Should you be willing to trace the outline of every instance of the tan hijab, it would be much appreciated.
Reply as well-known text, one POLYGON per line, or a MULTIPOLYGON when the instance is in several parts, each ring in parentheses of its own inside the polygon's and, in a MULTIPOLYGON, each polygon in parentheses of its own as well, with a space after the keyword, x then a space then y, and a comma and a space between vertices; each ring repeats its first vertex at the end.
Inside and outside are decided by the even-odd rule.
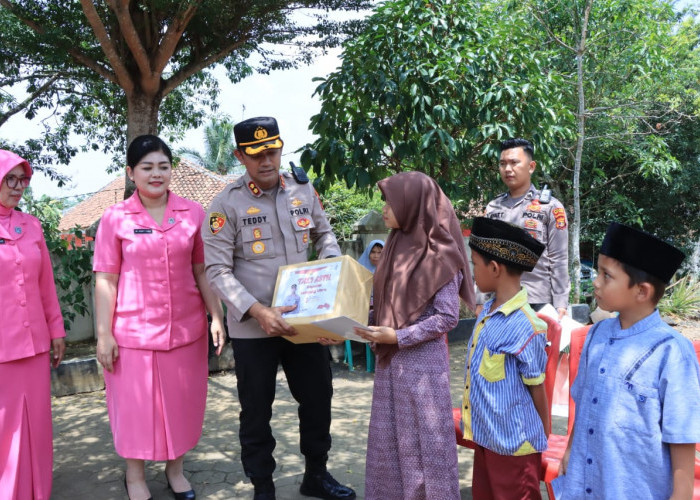
MULTIPOLYGON (((474 287, 460 225, 451 203, 434 180, 419 172, 403 172, 378 182, 379 187, 397 219, 401 229, 393 229, 386 242, 381 260, 374 275, 374 304, 375 324, 399 329, 408 326, 419 317, 435 294, 461 271, 463 276, 459 294, 470 308, 474 310, 475 298, 474 287)), ((377 345, 377 354, 379 361, 388 362, 397 349, 395 345, 377 345)))

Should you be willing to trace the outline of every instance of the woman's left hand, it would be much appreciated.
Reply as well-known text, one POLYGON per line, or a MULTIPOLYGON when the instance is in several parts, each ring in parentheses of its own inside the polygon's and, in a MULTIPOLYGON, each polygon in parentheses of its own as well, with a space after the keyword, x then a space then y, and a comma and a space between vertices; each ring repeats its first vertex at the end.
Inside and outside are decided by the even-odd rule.
POLYGON ((396 332, 393 328, 384 326, 370 326, 366 328, 355 328, 354 332, 359 336, 366 340, 380 344, 397 344, 398 342, 396 332))
POLYGON ((60 364, 64 356, 65 352, 65 342, 64 338, 56 338, 51 340, 52 360, 52 365, 55 369, 60 364))
POLYGON ((212 321, 210 329, 214 346, 217 348, 216 351, 217 356, 220 355, 225 344, 226 339, 226 335, 222 320, 218 318, 212 318, 212 321))

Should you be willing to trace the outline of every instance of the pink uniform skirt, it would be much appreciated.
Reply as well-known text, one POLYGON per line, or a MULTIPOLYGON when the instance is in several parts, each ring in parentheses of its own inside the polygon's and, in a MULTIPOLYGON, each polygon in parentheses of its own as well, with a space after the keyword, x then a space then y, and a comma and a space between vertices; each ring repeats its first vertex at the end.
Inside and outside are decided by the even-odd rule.
POLYGON ((0 498, 4 500, 48 500, 51 495, 53 458, 50 380, 50 354, 46 352, 31 357, 9 362, 0 363, 0 498))
POLYGON ((104 371, 107 405, 116 452, 124 458, 161 461, 177 459, 196 445, 201 435, 206 401, 208 369, 207 348, 207 334, 192 343, 167 351, 157 351, 119 347, 119 354, 112 373, 104 371))

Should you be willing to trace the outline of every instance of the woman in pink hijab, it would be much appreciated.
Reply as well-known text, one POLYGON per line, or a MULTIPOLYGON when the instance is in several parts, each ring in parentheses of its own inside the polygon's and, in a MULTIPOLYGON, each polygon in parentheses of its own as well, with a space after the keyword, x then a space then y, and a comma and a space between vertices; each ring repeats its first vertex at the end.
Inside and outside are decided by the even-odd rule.
POLYGON ((2 272, 0 283, 0 403, 0 498, 11 500, 48 500, 51 494, 53 457, 50 381, 50 365, 57 367, 65 353, 65 332, 55 286, 51 262, 40 223, 35 217, 15 210, 32 176, 32 170, 27 161, 10 151, 0 150, 0 268, 2 272))
POLYGON ((377 359, 367 450, 365 500, 456 500, 460 499, 459 476, 450 391, 446 333, 458 324, 460 297, 473 309, 474 305, 473 283, 461 229, 452 205, 434 180, 420 172, 404 172, 378 182, 386 202, 383 213, 385 223, 391 230, 374 276, 374 315, 371 329, 355 329, 356 333, 373 343, 377 359))

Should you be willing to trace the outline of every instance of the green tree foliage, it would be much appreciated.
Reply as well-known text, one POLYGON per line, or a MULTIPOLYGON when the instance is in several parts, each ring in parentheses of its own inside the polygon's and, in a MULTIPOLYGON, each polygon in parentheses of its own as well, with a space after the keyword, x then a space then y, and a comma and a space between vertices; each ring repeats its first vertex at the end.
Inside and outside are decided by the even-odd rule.
POLYGON ((636 224, 682 245, 699 229, 697 196, 687 182, 698 169, 697 128, 700 115, 700 60, 698 50, 698 23, 691 17, 675 11, 672 4, 665 0, 588 0, 584 2, 561 2, 557 0, 535 0, 528 4, 544 44, 557 52, 550 62, 571 84, 561 90, 566 94, 569 108, 575 110, 579 126, 573 140, 562 144, 561 162, 566 167, 559 172, 558 187, 563 199, 574 206, 572 226, 572 276, 577 277, 579 232, 586 247, 596 248, 609 221, 614 220, 636 224))
POLYGON ((30 119, 41 110, 55 110, 59 119, 58 132, 50 146, 71 156, 75 152, 67 148, 67 139, 72 132, 87 138, 87 148, 124 153, 124 144, 140 134, 160 132, 172 140, 187 129, 199 125, 218 93, 217 85, 207 68, 222 64, 232 82, 236 82, 255 71, 266 72, 307 62, 319 51, 338 43, 340 38, 357 25, 358 21, 334 21, 328 11, 351 11, 366 7, 368 0, 269 0, 263 1, 241 0, 75 0, 56 2, 37 0, 0 0, 0 84, 5 91, 18 84, 31 98, 26 102, 11 98, 9 93, 0 92, 0 121, 9 114, 22 112, 30 119))
POLYGON ((363 191, 347 188, 343 182, 335 182, 325 190, 321 198, 322 202, 330 223, 338 240, 349 240, 353 230, 353 225, 366 215, 371 209, 381 213, 384 203, 376 193, 372 196, 363 191))
POLYGON ((65 328, 69 329, 70 325, 77 315, 85 315, 88 311, 87 297, 84 292, 91 282, 92 276, 92 252, 87 245, 81 246, 76 246, 75 239, 82 240, 85 235, 79 229, 72 229, 63 239, 58 228, 63 207, 60 201, 54 200, 45 195, 38 199, 32 198, 31 189, 27 189, 24 193, 21 206, 23 210, 36 217, 40 220, 49 252, 51 254, 55 281, 65 328))
POLYGON ((212 118, 205 127, 204 132, 204 153, 191 148, 184 148, 178 151, 179 155, 189 156, 206 168, 219 174, 224 175, 231 173, 235 167, 239 165, 233 153, 236 147, 235 137, 233 131, 234 124, 230 117, 226 116, 212 118))
POLYGON ((321 112, 312 118, 310 128, 321 137, 302 154, 301 163, 322 176, 319 187, 327 187, 336 179, 342 179, 350 186, 368 188, 387 175, 407 169, 420 170, 437 179, 454 195, 459 192, 481 197, 485 188, 497 186, 493 169, 500 139, 518 135, 532 136, 546 167, 548 156, 565 132, 566 122, 572 117, 561 105, 561 80, 547 68, 548 53, 541 50, 523 27, 526 23, 519 12, 509 12, 498 2, 486 3, 444 0, 398 0, 381 4, 360 35, 344 43, 341 68, 322 80, 316 90, 322 102, 321 112))

